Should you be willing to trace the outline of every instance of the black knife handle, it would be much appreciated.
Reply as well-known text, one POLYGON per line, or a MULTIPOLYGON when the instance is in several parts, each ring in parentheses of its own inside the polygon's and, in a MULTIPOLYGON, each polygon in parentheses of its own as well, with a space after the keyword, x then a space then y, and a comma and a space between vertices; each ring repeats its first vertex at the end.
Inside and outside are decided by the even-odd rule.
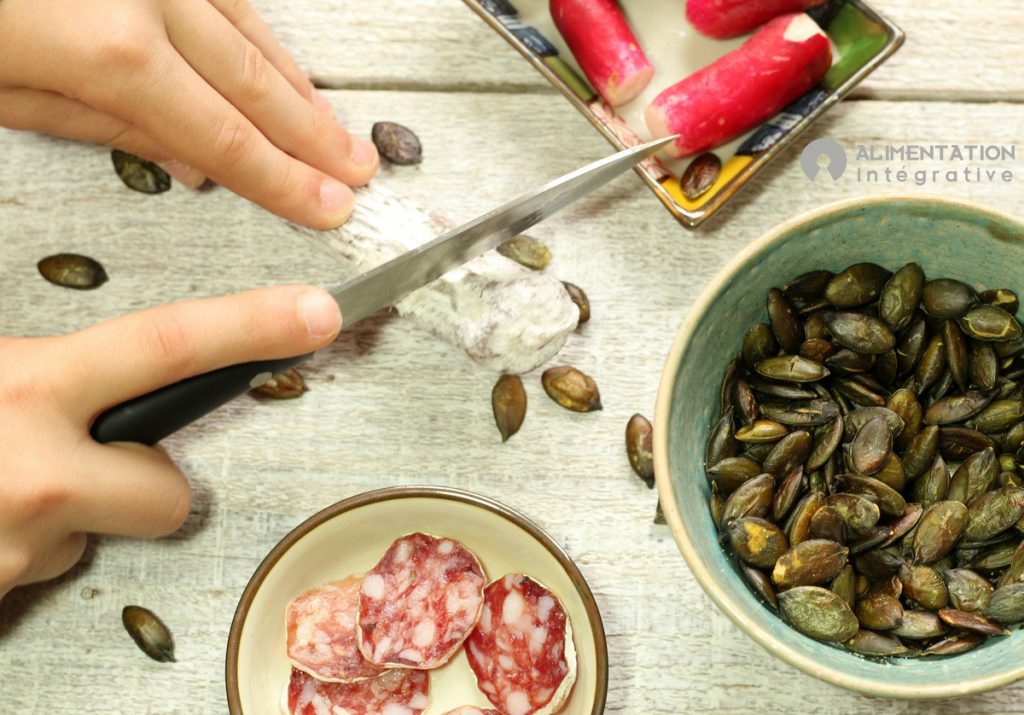
POLYGON ((117 405, 100 414, 89 431, 97 442, 129 441, 152 445, 238 396, 262 384, 270 378, 312 357, 313 352, 283 359, 250 362, 229 366, 185 379, 117 405))

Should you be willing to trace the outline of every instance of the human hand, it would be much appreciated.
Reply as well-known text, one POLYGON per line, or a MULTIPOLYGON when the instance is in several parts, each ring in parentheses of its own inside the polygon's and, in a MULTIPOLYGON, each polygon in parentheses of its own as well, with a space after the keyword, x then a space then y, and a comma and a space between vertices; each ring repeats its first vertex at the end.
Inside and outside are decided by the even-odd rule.
POLYGON ((15 586, 52 578, 70 569, 82 556, 88 531, 152 539, 175 531, 186 518, 191 504, 188 480, 161 449, 131 443, 98 444, 88 434, 93 419, 111 406, 196 374, 247 361, 282 358, 317 350, 334 340, 342 321, 336 304, 327 292, 307 286, 281 286, 225 297, 167 305, 101 323, 67 336, 48 338, 0 338, 0 598, 15 586))
POLYGON ((355 202, 351 187, 368 183, 380 164, 376 149, 367 139, 351 136, 334 120, 328 101, 320 95, 245 0, 15 0, 1 0, 0 5, 0 125, 110 145, 157 162, 182 182, 196 187, 207 177, 285 218, 315 228, 335 228, 347 219, 355 202))

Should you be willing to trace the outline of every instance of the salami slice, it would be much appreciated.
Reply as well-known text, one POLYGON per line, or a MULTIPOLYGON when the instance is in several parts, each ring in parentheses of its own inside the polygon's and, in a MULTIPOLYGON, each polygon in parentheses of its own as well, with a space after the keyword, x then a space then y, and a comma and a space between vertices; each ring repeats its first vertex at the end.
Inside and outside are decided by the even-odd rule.
POLYGON ((475 555, 455 540, 414 533, 396 540, 375 567, 365 575, 360 592, 357 628, 360 650, 366 659, 378 665, 426 670, 443 665, 459 648, 476 625, 481 613, 485 580, 482 568, 475 555))
POLYGON ((319 681, 303 671, 293 667, 288 690, 288 714, 293 715, 421 715, 429 703, 429 675, 421 671, 391 669, 377 677, 352 683, 334 683, 319 681))
POLYGON ((536 582, 521 574, 510 574, 489 584, 485 590, 484 607, 479 624, 467 641, 467 654, 470 666, 476 675, 479 689, 505 715, 549 715, 558 711, 566 701, 576 678, 576 655, 567 614, 555 595, 536 582))
POLYGON ((502 715, 499 711, 492 709, 482 709, 475 706, 463 706, 449 711, 442 714, 445 715, 502 715))
POLYGON ((287 652, 293 666, 310 674, 320 680, 336 682, 351 682, 377 676, 383 669, 366 661, 359 650, 356 629, 359 593, 362 576, 353 576, 343 580, 324 584, 293 599, 286 610, 287 652))

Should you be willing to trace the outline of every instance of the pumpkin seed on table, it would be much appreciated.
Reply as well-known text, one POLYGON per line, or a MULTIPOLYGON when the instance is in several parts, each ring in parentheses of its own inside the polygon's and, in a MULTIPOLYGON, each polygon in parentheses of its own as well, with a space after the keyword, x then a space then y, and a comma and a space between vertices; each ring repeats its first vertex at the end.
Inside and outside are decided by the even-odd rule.
POLYGON ((251 394, 268 399, 282 400, 299 398, 309 390, 301 373, 295 368, 289 368, 268 380, 258 387, 251 390, 251 394))
POLYGON ((683 194, 689 201, 694 201, 707 192, 718 178, 721 170, 721 161, 717 155, 711 152, 704 152, 691 161, 680 178, 680 184, 683 194))
POLYGON ((577 307, 579 311, 578 325, 581 325, 589 321, 591 313, 589 300, 586 294, 581 288, 570 282, 563 281, 563 284, 570 298, 577 307))
POLYGON ((171 178, 161 167, 154 163, 132 154, 115 149, 110 153, 116 173, 127 187, 141 193, 156 194, 168 191, 171 187, 171 178))
POLYGON ((496 250, 500 254, 530 269, 540 271, 545 269, 550 264, 551 254, 549 248, 541 241, 526 235, 519 235, 499 245, 496 250))
MULTIPOLYGON (((625 435, 627 455, 631 466, 635 474, 647 484, 648 488, 654 488, 653 440, 653 428, 649 420, 639 414, 634 414, 627 423, 625 435)), ((523 402, 525 409, 525 395, 524 393, 523 402)))
POLYGON ((125 606, 122 612, 122 623, 128 633, 142 651, 151 658, 159 662, 175 662, 173 638, 169 630, 156 614, 145 608, 133 605, 125 606))
POLYGON ((491 401, 493 414, 503 442, 518 432, 525 418, 527 403, 527 398, 521 378, 517 375, 506 374, 501 376, 492 389, 491 401))
POLYGON ((564 408, 578 412, 588 412, 602 410, 602 405, 598 388, 593 378, 571 366, 557 366, 545 370, 542 375, 542 384, 546 392, 551 399, 564 408))
POLYGON ((750 586, 768 603, 774 592, 783 616, 797 629, 865 655, 950 655, 966 651, 1024 618, 1024 372, 1024 333, 1013 314, 1020 308, 1012 291, 977 293, 970 285, 947 277, 930 281, 915 263, 895 271, 863 262, 832 275, 828 270, 809 271, 766 295, 767 321, 752 324, 722 386, 722 411, 708 442, 706 471, 713 485, 727 548, 738 557, 750 586), (804 600, 829 599, 800 589, 824 588, 856 614, 843 640, 798 611, 804 600), (997 603, 998 619, 986 613, 992 593, 1013 586, 997 603), (727 510, 719 491, 731 495, 727 510))
POLYGON ((45 257, 38 262, 37 267, 41 275, 48 281, 58 286, 82 290, 88 290, 97 288, 108 281, 107 273, 101 264, 92 258, 78 254, 62 253, 45 257))
POLYGON ((420 163, 422 159, 422 146, 420 140, 411 130, 400 124, 392 122, 376 122, 371 129, 371 138, 381 157, 393 164, 400 165, 411 165, 420 163))

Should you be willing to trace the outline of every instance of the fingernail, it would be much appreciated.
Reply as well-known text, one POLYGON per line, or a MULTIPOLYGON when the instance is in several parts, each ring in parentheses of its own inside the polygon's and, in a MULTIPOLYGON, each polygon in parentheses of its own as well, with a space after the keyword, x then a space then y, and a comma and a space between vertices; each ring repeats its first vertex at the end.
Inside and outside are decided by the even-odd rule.
POLYGON ((334 115, 334 110, 333 106, 327 98, 317 89, 313 89, 311 95, 314 107, 321 111, 326 112, 332 116, 334 115))
POLYGON ((378 158, 376 147, 369 141, 360 137, 353 136, 350 154, 350 158, 357 164, 364 166, 370 165, 376 162, 378 158))
POLYGON ((315 338, 322 338, 333 335, 340 330, 341 318, 339 307, 332 297, 327 292, 320 290, 312 290, 302 294, 299 299, 300 311, 310 335, 315 338))
POLYGON ((351 213, 354 201, 354 195, 348 186, 334 179, 329 178, 323 181, 320 188, 320 199, 323 210, 333 217, 343 222, 351 213))
POLYGON ((185 163, 178 160, 170 160, 163 162, 158 165, 172 177, 190 188, 198 188, 205 180, 205 176, 185 163))

